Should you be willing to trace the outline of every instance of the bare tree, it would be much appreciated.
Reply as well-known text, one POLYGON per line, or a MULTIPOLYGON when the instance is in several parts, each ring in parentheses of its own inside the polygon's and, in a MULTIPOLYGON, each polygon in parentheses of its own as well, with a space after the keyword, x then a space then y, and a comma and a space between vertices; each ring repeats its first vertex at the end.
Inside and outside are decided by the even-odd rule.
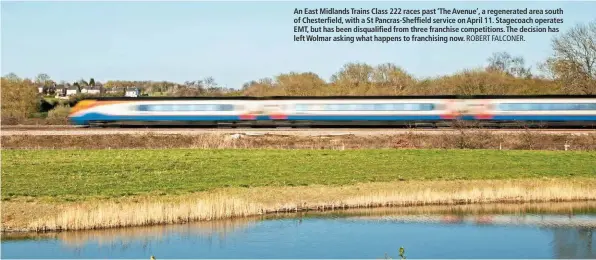
POLYGON ((270 94, 273 90, 275 85, 273 79, 269 78, 263 78, 258 80, 254 80, 244 84, 243 87, 243 94, 249 96, 259 96, 272 95, 270 94))
POLYGON ((84 87, 89 86, 89 83, 83 79, 81 79, 78 81, 78 85, 81 87, 84 87))
POLYGON ((1 77, 7 80, 14 81, 18 81, 22 79, 16 75, 17 74, 10 72, 12 73, 9 73, 3 77, 1 77))
POLYGON ((217 87, 217 83, 216 83, 214 78, 210 76, 211 77, 207 77, 203 80, 204 86, 208 89, 209 89, 217 87))
POLYGON ((596 20, 586 25, 582 24, 577 25, 566 33, 553 39, 552 45, 555 52, 555 59, 570 61, 577 64, 583 73, 593 78, 596 78, 596 20))
POLYGON ((553 57, 549 58, 545 64, 545 68, 553 78, 560 81, 563 89, 567 92, 579 94, 596 94, 596 20, 586 24, 578 24, 565 33, 552 39, 552 45, 554 52, 553 57))
POLYGON ((50 86, 52 82, 51 83, 51 79, 49 75, 44 73, 41 73, 37 75, 35 79, 35 84, 37 84, 39 86, 50 86))
POLYGON ((349 63, 344 65, 340 71, 331 76, 331 81, 332 85, 336 87, 336 93, 340 95, 353 95, 359 93, 363 93, 367 92, 372 85, 373 81, 374 68, 366 63, 349 63))
POLYGON ((523 57, 519 56, 514 57, 507 52, 497 52, 492 55, 488 60, 489 64, 487 67, 487 71, 497 71, 501 72, 506 73, 512 76, 522 78, 530 78, 532 75, 530 71, 531 69, 525 67, 525 61, 523 57))
POLYGON ((338 72, 332 76, 331 81, 336 83, 341 82, 351 83, 352 84, 367 83, 371 82, 374 69, 373 67, 365 63, 349 63, 344 65, 342 69, 338 72))
POLYGON ((321 95, 325 89, 324 87, 326 83, 323 79, 320 78, 317 74, 310 72, 299 73, 295 72, 289 72, 291 73, 280 74, 275 77, 275 87, 280 89, 280 95, 300 96, 317 95, 321 95))
POLYGON ((394 95, 398 94, 402 92, 408 88, 412 87, 417 83, 413 76, 409 75, 406 71, 392 63, 384 63, 386 64, 381 64, 375 67, 373 74, 373 80, 377 86, 383 90, 385 89, 390 90, 394 95))
POLYGON ((79 82, 75 82, 71 85, 77 88, 77 93, 81 93, 82 86, 81 85, 79 82))

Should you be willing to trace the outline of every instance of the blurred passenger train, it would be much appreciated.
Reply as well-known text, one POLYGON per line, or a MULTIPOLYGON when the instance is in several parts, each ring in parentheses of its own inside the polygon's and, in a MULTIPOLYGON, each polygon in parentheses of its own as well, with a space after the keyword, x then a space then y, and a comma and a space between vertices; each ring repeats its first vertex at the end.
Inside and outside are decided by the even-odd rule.
POLYGON ((421 125, 440 126, 464 121, 480 123, 484 125, 511 125, 574 126, 591 127, 596 126, 596 95, 550 95, 546 96, 373 96, 309 97, 209 97, 182 98, 156 97, 126 98, 102 98, 82 100, 74 106, 69 117, 73 124, 84 126, 123 126, 127 125, 148 126, 158 125, 179 126, 203 125, 208 126, 308 126, 417 126, 421 125))

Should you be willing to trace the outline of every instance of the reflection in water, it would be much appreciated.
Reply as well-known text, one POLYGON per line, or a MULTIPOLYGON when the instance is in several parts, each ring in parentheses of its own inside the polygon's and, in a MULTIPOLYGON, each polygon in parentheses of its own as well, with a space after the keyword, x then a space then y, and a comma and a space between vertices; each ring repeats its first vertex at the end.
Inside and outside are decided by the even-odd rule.
POLYGON ((596 243, 594 243, 593 228, 576 228, 572 229, 558 228, 553 228, 553 238, 554 258, 565 258, 588 259, 596 259, 596 243))
POLYGON ((38 234, 4 234, 2 244, 2 258, 144 258, 154 254, 159 258, 368 258, 378 258, 404 245, 409 258, 596 258, 596 253, 593 232, 596 227, 596 202, 509 204, 442 206, 432 206, 397 208, 363 209, 328 212, 271 215, 262 217, 191 223, 187 224, 38 234))
MULTIPOLYGON (((318 212, 306 213, 307 216, 340 216, 344 217, 351 216, 376 216, 399 215, 454 215, 458 216, 467 215, 504 214, 522 215, 533 214, 537 215, 548 214, 555 214, 572 216, 578 214, 596 214, 596 201, 588 201, 584 202, 541 203, 522 203, 518 204, 514 203, 504 204, 470 204, 443 206, 437 205, 422 206, 402 207, 391 208, 391 207, 367 209, 359 209, 341 210, 333 212, 318 212)), ((278 216, 286 216, 282 214, 278 216)))
POLYGON ((232 233, 250 227, 259 218, 234 218, 236 219, 195 222, 184 224, 164 225, 110 229, 75 231, 64 232, 30 233, 19 234, 19 233, 4 235, 3 239, 15 240, 22 239, 53 239, 61 241, 65 245, 72 248, 82 247, 89 243, 94 243, 100 246, 119 246, 126 248, 132 242, 141 242, 144 246, 148 246, 153 242, 161 243, 166 242, 174 236, 178 239, 185 239, 189 240, 205 238, 211 241, 215 236, 220 241, 225 241, 226 234, 232 233))
POLYGON ((390 215, 388 216, 379 216, 351 217, 347 219, 360 221, 364 220, 373 221, 388 221, 404 223, 432 223, 455 224, 497 225, 523 225, 553 227, 573 227, 596 228, 596 218, 586 215, 573 216, 557 215, 473 215, 471 216, 457 215, 390 215))

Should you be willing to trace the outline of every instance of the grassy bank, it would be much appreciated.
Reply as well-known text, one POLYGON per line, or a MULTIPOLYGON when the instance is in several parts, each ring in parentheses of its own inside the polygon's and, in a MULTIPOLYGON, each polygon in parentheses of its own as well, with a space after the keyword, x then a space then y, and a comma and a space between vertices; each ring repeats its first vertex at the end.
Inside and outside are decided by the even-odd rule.
POLYGON ((596 152, 564 151, 432 150, 257 150, 239 149, 229 150, 161 149, 157 150, 4 150, 2 154, 2 221, 4 230, 73 230, 163 224, 257 215, 274 212, 362 207, 501 202, 595 200, 596 194, 596 152))
POLYGON ((169 149, 162 150, 5 150, 2 155, 2 196, 4 200, 21 196, 39 197, 48 196, 77 200, 92 197, 110 197, 127 195, 158 194, 182 194, 228 187, 289 186, 301 186, 317 184, 328 185, 342 185, 358 183, 415 180, 458 180, 536 178, 549 177, 596 177, 596 153, 588 152, 463 150, 349 150, 343 151, 325 150, 214 150, 169 149))
POLYGON ((242 136, 236 139, 224 134, 185 135, 179 134, 164 135, 154 134, 129 134, 81 136, 44 136, 26 135, 2 136, 2 149, 142 149, 193 148, 214 149, 239 149, 256 148, 279 149, 331 149, 335 150, 354 149, 375 149, 382 148, 405 149, 468 149, 523 150, 563 150, 586 151, 596 151, 596 131, 585 135, 563 134, 547 134, 529 130, 524 132, 507 134, 482 130, 464 130, 441 134, 431 134, 416 132, 401 134, 366 136, 281 136, 277 135, 259 136, 242 136))

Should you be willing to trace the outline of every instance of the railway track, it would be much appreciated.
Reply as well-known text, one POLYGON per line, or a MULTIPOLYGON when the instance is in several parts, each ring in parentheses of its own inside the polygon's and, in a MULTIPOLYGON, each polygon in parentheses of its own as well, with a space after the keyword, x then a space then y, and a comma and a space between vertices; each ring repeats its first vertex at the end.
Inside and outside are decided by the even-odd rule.
MULTIPOLYGON (((2 126, 1 131, 1 136, 20 135, 95 135, 118 134, 179 134, 190 135, 213 134, 232 134, 255 135, 285 135, 308 136, 343 135, 357 135, 361 136, 380 135, 389 135, 413 133, 420 134, 456 134, 461 132, 461 130, 450 128, 439 128, 435 129, 431 128, 170 128, 81 128, 73 126, 2 126)), ((572 134, 576 135, 587 134, 596 134, 596 129, 466 129, 465 131, 489 131, 495 133, 509 134, 514 133, 520 133, 528 131, 535 133, 548 134, 572 134)))

